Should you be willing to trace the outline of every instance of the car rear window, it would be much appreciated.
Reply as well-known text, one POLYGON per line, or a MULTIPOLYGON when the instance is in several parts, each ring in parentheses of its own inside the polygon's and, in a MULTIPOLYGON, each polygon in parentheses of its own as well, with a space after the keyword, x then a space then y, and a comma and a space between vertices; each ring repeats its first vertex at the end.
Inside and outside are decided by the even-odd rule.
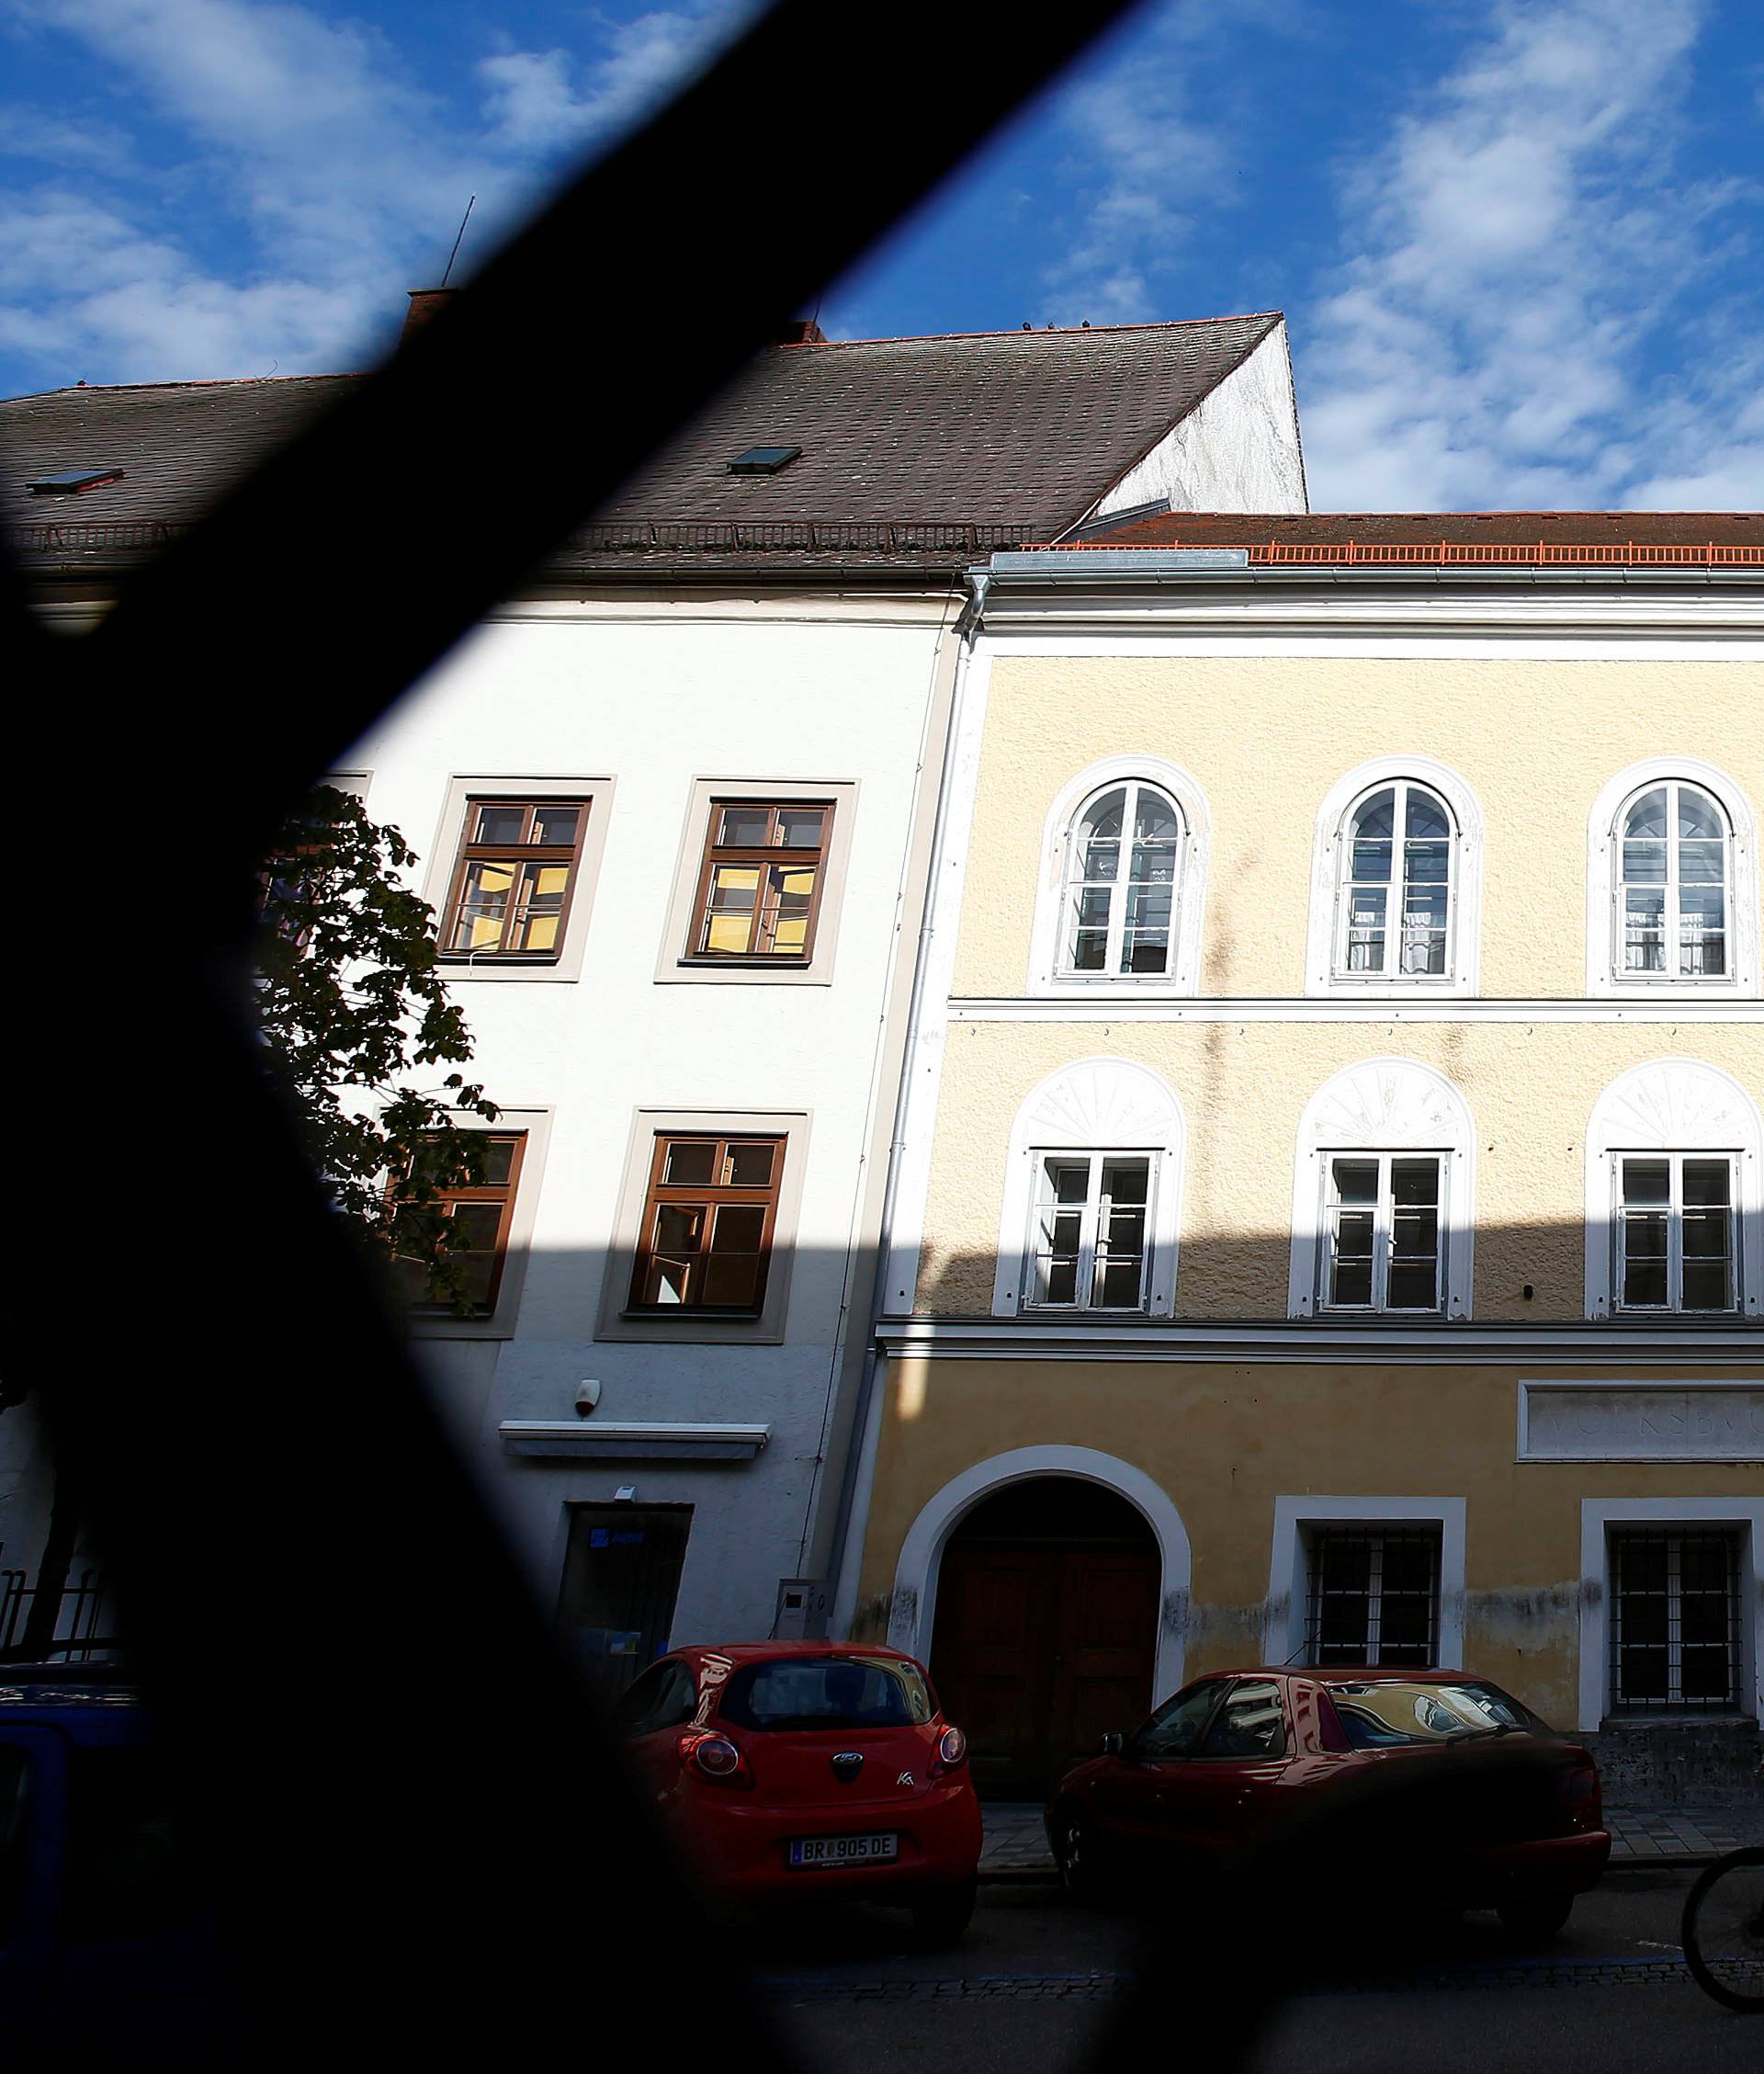
POLYGON ((720 1718, 738 1727, 763 1731, 906 1727, 931 1720, 934 1708, 926 1681, 914 1664, 891 1659, 854 1655, 837 1658, 782 1659, 742 1666, 729 1677, 718 1708, 720 1718))
POLYGON ((1486 1681, 1442 1683, 1397 1680, 1332 1683, 1326 1688, 1350 1744, 1361 1749, 1437 1743, 1468 1736, 1515 1732, 1552 1735, 1547 1725, 1515 1698, 1486 1681))

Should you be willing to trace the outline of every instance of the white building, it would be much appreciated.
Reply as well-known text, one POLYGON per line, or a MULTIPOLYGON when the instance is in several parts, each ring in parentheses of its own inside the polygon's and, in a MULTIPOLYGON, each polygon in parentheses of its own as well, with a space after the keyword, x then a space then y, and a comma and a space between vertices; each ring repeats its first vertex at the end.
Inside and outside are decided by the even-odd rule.
MULTIPOLYGON (((994 549, 1081 535, 1088 521, 1172 507, 1303 511, 1304 482, 1283 323, 1276 314, 1180 324, 842 344, 808 336, 770 351, 347 758, 347 779, 414 844, 507 1150, 507 1183, 467 1210, 486 1232, 479 1317, 428 1316, 416 1326, 447 1409, 571 1642, 618 1682, 669 1642, 811 1630, 825 1617, 848 1495, 846 1443, 865 1391, 880 1230, 968 567, 994 549)), ((66 391, 0 406, 4 516, 39 572, 47 609, 79 618, 103 607, 119 572, 355 378, 66 391), (76 499, 25 485, 79 470, 122 473, 76 499)), ((23 1414, 0 1420, 0 1566, 27 1586, 43 1537, 43 1480, 23 1414)))

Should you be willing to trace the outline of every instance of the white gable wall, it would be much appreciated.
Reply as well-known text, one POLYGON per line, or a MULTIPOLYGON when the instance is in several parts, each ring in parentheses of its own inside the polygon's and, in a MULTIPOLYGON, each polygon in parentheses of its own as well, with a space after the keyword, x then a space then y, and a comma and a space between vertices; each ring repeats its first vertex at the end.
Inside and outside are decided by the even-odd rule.
POLYGON ((1283 323, 1104 495, 1096 510, 1099 516, 1167 498, 1172 510, 1306 513, 1308 507, 1286 328, 1283 323))

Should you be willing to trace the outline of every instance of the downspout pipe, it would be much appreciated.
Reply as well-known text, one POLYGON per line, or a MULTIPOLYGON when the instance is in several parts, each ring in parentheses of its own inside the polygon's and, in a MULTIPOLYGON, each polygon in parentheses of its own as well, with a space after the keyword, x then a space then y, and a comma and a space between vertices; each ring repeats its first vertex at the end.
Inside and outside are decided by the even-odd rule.
POLYGON ((876 1385, 880 1360, 878 1329, 888 1302, 888 1269, 892 1255, 905 1133, 922 1031, 932 944, 935 932, 946 854, 954 776, 967 694, 967 661, 982 625, 990 572, 982 564, 964 571, 970 595, 954 630, 965 652, 958 663, 943 752, 923 912, 919 929, 880 1221, 867 1339, 832 1536, 833 1564, 830 1628, 835 1638, 848 1638, 853 1623, 879 1433, 876 1385))

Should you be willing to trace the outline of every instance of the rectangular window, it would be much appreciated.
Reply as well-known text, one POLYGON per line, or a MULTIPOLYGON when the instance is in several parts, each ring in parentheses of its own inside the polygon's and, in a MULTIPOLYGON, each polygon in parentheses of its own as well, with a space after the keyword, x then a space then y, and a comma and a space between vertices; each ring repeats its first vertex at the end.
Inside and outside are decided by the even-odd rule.
POLYGON ((1326 1154, 1326 1229, 1328 1242, 1320 1301, 1326 1309, 1401 1312, 1436 1312, 1442 1308, 1442 1156, 1365 1152, 1326 1154))
POLYGON ((590 810, 588 799, 472 797, 469 798, 461 844, 445 910, 440 939, 444 957, 482 961, 554 962, 560 955, 590 810))
POLYGON ((784 1137, 656 1134, 629 1300, 630 1309, 661 1314, 677 1310, 752 1316, 763 1308, 787 1140, 784 1137))
POLYGON ((1735 1159, 1731 1154, 1619 1154, 1616 1163, 1616 1283, 1622 1309, 1722 1314, 1736 1308, 1735 1227, 1735 1159))
POLYGON ((712 799, 705 854, 695 898, 689 956, 697 958, 807 964, 812 954, 834 810, 832 801, 772 801, 712 799))
MULTIPOLYGON (((449 1251, 447 1257, 462 1273, 465 1297, 478 1316, 487 1316, 494 1310, 503 1275, 525 1143, 525 1133, 474 1133, 483 1150, 480 1179, 472 1184, 446 1190, 434 1204, 409 1208, 401 1215, 401 1228, 410 1244, 428 1238, 444 1220, 464 1236, 464 1243, 449 1251)), ((421 1253, 412 1252, 394 1259, 394 1281, 407 1302, 415 1309, 450 1311, 455 1307, 445 1285, 437 1283, 421 1253)))
POLYGON ((1612 1706, 1649 1712, 1676 1710, 1730 1711, 1738 1707, 1741 1668, 1739 1567, 1740 1535, 1731 1527, 1672 1526, 1611 1529, 1610 1548, 1612 1586, 1611 1627, 1612 1706))
POLYGON ((1438 1633, 1442 1532, 1438 1526, 1375 1527, 1316 1525, 1307 1533, 1308 1575, 1305 1660, 1316 1665, 1358 1664, 1425 1667, 1435 1662, 1438 1633))
POLYGON ((1030 1304, 1036 1307, 1122 1310, 1143 1310, 1149 1284, 1150 1156, 1145 1153, 1036 1153, 1036 1193, 1033 1214, 1030 1304))

